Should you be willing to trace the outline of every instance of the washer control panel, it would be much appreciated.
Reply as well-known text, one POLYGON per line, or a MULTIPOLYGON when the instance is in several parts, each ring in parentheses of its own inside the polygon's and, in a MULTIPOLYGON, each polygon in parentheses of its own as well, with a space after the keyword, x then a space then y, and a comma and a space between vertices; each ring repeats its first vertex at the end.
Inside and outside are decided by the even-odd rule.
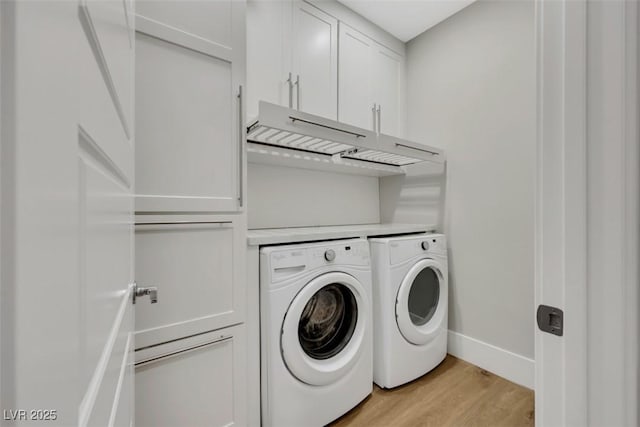
POLYGON ((261 249, 262 256, 268 255, 272 281, 275 282, 316 268, 336 265, 353 266, 370 266, 370 254, 368 241, 361 239, 350 239, 341 241, 327 242, 266 248, 261 249))

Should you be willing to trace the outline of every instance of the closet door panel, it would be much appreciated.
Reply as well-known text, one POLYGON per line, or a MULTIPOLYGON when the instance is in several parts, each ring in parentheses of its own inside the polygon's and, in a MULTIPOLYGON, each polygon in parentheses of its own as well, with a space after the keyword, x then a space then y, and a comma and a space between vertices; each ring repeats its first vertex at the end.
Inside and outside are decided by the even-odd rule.
POLYGON ((339 48, 339 86, 338 97, 339 101, 338 120, 345 123, 367 129, 374 130, 374 116, 373 105, 375 101, 373 90, 372 77, 373 71, 372 67, 374 50, 374 42, 367 37, 343 23, 340 23, 339 48))
POLYGON ((296 108, 305 112, 332 119, 337 119, 337 73, 338 47, 337 43, 338 27, 338 20, 311 5, 301 1, 293 1, 293 20, 292 51, 294 80, 299 78, 299 82, 295 87, 295 95, 294 104, 296 108))

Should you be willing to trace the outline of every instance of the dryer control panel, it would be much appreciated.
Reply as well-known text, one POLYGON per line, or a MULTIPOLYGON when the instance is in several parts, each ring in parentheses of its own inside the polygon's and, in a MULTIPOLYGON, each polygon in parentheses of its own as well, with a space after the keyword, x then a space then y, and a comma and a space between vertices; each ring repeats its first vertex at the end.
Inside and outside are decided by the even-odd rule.
POLYGON ((444 235, 440 234, 426 234, 418 236, 413 236, 409 238, 400 238, 389 242, 390 265, 394 265, 416 256, 422 254, 440 257, 446 257, 447 253, 446 239, 444 235))

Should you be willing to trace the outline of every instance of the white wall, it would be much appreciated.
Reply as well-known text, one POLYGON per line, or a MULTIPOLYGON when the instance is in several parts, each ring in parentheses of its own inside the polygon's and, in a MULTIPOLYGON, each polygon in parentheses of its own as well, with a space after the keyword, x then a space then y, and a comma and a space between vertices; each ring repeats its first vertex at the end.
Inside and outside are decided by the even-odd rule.
POLYGON ((534 1, 487 1, 481 0, 408 42, 408 137, 445 149, 448 161, 447 170, 445 226, 450 248, 450 329, 460 334, 528 358, 534 357, 534 179, 535 157, 535 88, 534 1))
POLYGON ((333 173, 311 170, 249 163, 248 168, 248 229, 357 224, 380 223, 378 178, 374 177, 333 173))
POLYGON ((443 216, 445 193, 446 164, 427 162, 429 161, 406 166, 406 175, 396 175, 380 178, 380 209, 381 223, 399 223, 433 225, 437 231, 441 231, 443 226, 443 216))

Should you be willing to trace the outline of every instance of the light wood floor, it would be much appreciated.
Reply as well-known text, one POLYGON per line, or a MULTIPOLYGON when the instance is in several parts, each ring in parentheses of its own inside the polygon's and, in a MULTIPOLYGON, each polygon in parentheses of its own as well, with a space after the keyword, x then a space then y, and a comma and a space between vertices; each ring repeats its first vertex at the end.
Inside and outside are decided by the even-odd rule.
POLYGON ((529 390, 452 356, 447 356, 444 362, 433 371, 417 380, 392 390, 381 389, 374 385, 374 392, 357 407, 332 424, 333 427, 360 426, 400 427, 429 426, 438 427, 453 426, 457 427, 466 426, 517 427, 534 426, 534 392, 529 390))

